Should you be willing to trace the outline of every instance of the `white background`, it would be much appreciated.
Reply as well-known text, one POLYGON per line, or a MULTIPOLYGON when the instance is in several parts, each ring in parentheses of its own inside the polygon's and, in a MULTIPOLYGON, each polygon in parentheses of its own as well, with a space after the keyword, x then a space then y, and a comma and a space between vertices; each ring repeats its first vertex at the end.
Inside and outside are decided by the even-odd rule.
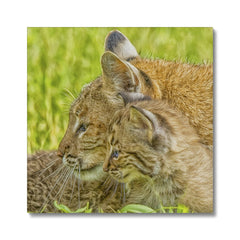
POLYGON ((239 224, 240 195, 239 178, 240 174, 239 139, 240 133, 239 129, 240 61, 239 7, 236 1, 212 1, 208 0, 194 1, 179 0, 175 1, 168 0, 164 1, 141 0, 135 1, 126 0, 96 1, 52 1, 48 0, 34 1, 13 1, 9 0, 0 2, 0 120, 0 134, 1 138, 0 147, 0 235, 1 239, 99 239, 204 239, 240 239, 239 224), (32 216, 26 213, 26 178, 27 86, 27 28, 31 26, 41 27, 66 26, 175 26, 201 26, 214 28, 215 105, 215 172, 216 210, 213 216, 202 215, 188 216, 166 216, 152 215, 144 216, 140 215, 128 216, 121 215, 101 216, 32 216))

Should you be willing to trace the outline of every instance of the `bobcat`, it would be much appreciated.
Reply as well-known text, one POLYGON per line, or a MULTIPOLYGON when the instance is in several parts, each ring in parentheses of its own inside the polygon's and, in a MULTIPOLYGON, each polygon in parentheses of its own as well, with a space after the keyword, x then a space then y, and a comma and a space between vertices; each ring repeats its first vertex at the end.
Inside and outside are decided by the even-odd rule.
POLYGON ((213 181, 212 152, 202 144, 195 130, 190 126, 186 117, 172 108, 165 101, 143 100, 141 101, 129 103, 125 108, 116 112, 109 126, 108 133, 108 154, 103 166, 103 169, 119 182, 127 183, 126 187, 129 193, 128 200, 129 201, 145 204, 155 209, 161 208, 161 204, 165 206, 173 206, 179 203, 184 204, 194 211, 208 213, 213 211, 213 181))
MULTIPOLYGON (((116 111, 124 107, 124 103, 118 95, 119 92, 135 92, 142 93, 156 99, 164 99, 187 116, 191 124, 196 130, 200 137, 201 141, 211 148, 213 135, 212 128, 212 73, 213 75, 212 65, 193 65, 170 62, 159 60, 149 60, 141 59, 137 53, 136 49, 124 35, 118 31, 112 31, 107 37, 105 43, 105 52, 101 59, 101 63, 103 75, 84 87, 76 100, 72 103, 69 114, 69 122, 67 130, 59 146, 57 154, 65 166, 72 170, 77 178, 81 177, 81 181, 93 184, 94 181, 101 183, 105 181, 108 175, 104 173, 102 167, 106 154, 106 132, 110 121, 116 111)), ((33 197, 32 202, 36 202, 33 197)))
POLYGON ((213 94, 212 90, 213 84, 213 74, 212 65, 196 65, 184 64, 159 60, 154 61, 141 59, 138 55, 134 47, 126 37, 118 31, 112 31, 107 37, 105 43, 105 48, 106 52, 102 55, 101 62, 103 76, 98 78, 85 87, 71 106, 69 116, 69 124, 66 132, 59 146, 58 153, 62 158, 64 163, 71 167, 77 163, 80 167, 82 180, 102 180, 106 177, 103 173, 102 166, 106 153, 106 131, 113 114, 124 106, 122 99, 118 95, 119 92, 132 92, 142 93, 156 99, 166 100, 172 106, 185 114, 188 118, 191 124, 196 130, 202 142, 210 148, 212 147, 213 133, 213 94))

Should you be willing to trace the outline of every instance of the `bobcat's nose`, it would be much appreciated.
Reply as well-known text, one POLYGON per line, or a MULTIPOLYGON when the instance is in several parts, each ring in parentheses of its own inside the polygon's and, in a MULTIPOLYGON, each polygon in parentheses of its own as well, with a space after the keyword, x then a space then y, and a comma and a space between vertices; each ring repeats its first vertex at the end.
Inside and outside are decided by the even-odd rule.
POLYGON ((66 138, 63 138, 59 145, 57 155, 61 157, 62 157, 66 154, 64 153, 68 153, 70 149, 70 145, 71 146, 69 141, 63 140, 66 138))
POLYGON ((103 170, 104 172, 108 172, 110 170, 116 170, 117 168, 117 166, 111 161, 106 161, 108 162, 104 162, 103 166, 103 170))
POLYGON ((65 155, 59 150, 57 152, 57 156, 62 157, 65 155))

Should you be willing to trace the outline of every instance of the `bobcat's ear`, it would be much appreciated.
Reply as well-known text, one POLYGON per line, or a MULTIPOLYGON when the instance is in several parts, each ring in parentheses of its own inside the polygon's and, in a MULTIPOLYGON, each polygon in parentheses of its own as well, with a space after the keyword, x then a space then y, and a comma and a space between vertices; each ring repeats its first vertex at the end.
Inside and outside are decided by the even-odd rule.
POLYGON ((134 66, 127 62, 121 59, 113 53, 108 51, 103 54, 101 59, 101 63, 103 74, 103 78, 107 88, 110 88, 110 90, 115 90, 119 92, 123 91, 134 92, 139 92, 140 90, 140 85, 139 87, 140 81, 139 82, 140 77, 140 73, 139 72, 134 66))
POLYGON ((130 121, 138 128, 143 131, 145 130, 147 133, 148 140, 151 144, 152 142, 152 141, 155 129, 157 124, 157 120, 155 116, 150 112, 146 110, 135 106, 131 106, 129 110, 130 110, 130 121))
POLYGON ((109 33, 105 40, 105 51, 110 51, 114 53, 120 58, 128 61, 129 60, 136 58, 138 55, 138 54, 135 48, 132 44, 127 38, 127 37, 123 35, 120 31, 114 30, 109 33))
POLYGON ((166 124, 163 119, 161 123, 160 124, 158 118, 161 117, 156 115, 149 111, 138 107, 136 106, 131 106, 130 109, 130 120, 135 126, 141 130, 147 130, 147 134, 148 140, 152 145, 155 149, 158 149, 162 151, 168 151, 168 149, 171 143, 171 140, 169 136, 166 124))

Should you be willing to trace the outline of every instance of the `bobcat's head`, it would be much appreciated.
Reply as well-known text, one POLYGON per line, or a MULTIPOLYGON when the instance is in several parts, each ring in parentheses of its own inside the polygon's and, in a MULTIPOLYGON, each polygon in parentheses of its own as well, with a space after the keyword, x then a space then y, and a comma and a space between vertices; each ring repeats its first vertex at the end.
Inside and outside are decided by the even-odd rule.
POLYGON ((127 183, 140 178, 151 178, 162 174, 169 175, 176 170, 175 166, 184 161, 184 157, 187 158, 187 149, 195 143, 200 141, 195 131, 189 124, 188 119, 179 112, 171 107, 163 101, 152 100, 143 98, 132 103, 127 104, 126 107, 119 110, 117 110, 109 124, 107 140, 107 152, 106 159, 103 165, 103 170, 110 173, 109 174, 119 182, 127 183))
POLYGON ((69 118, 69 122, 67 130, 60 144, 58 153, 62 158, 65 165, 75 169, 75 175, 79 177, 83 180, 92 180, 101 179, 105 174, 102 169, 102 165, 106 155, 106 134, 108 125, 116 110, 121 109, 124 105, 121 97, 118 96, 119 92, 142 92, 143 88, 148 95, 154 95, 154 89, 150 79, 146 74, 136 68, 130 63, 127 60, 139 57, 134 47, 126 37, 117 31, 113 31, 106 37, 105 48, 106 52, 102 56, 101 61, 102 71, 103 75, 82 89, 82 91, 78 97, 73 103, 70 109, 69 118))
MULTIPOLYGON (((168 152, 170 143, 169 130, 165 124, 161 126, 161 141, 159 140, 160 136, 155 132, 160 131, 155 126, 159 125, 157 117, 149 111, 134 105, 127 105, 125 109, 122 109, 116 112, 113 118, 110 122, 108 130, 107 152, 106 159, 103 165, 103 170, 107 172, 115 179, 120 182, 128 183, 135 179, 142 178, 159 174, 161 167, 161 156, 164 151, 168 152), (163 146, 155 146, 159 144, 163 146)), ((152 100, 148 100, 146 104, 152 104, 152 100)))

